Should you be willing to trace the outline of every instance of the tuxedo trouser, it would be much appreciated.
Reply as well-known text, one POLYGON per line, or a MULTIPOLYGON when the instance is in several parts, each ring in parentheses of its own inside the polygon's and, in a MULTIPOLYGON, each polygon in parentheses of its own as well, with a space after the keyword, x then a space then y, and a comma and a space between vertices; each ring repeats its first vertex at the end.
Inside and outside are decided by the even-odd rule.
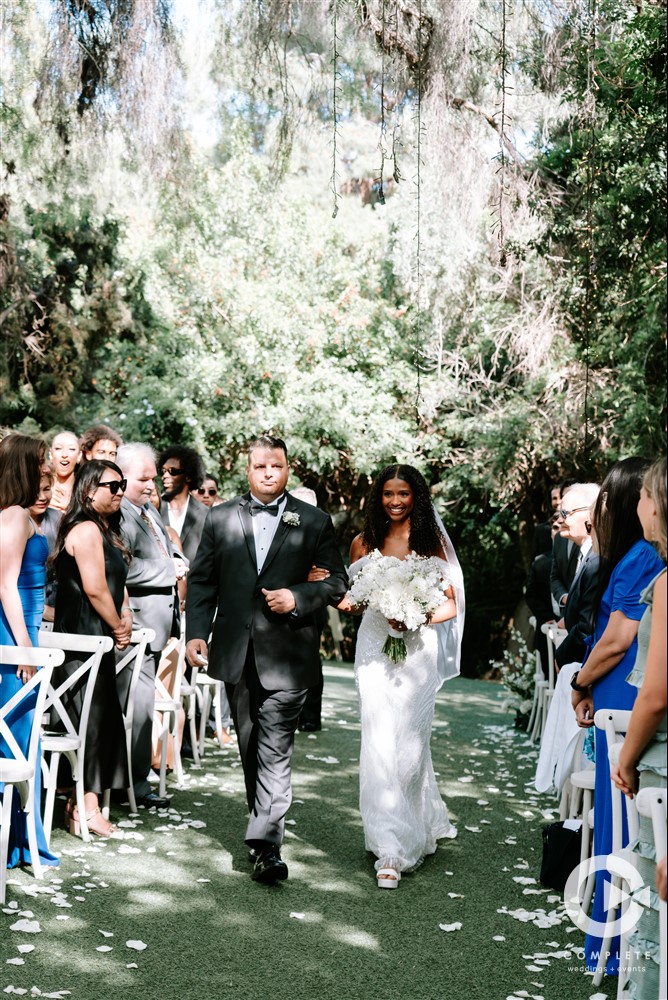
POLYGON ((235 726, 244 773, 248 806, 250 814, 245 839, 248 847, 261 851, 268 845, 281 846, 284 834, 284 821, 292 799, 291 782, 291 758, 299 716, 307 694, 306 689, 271 691, 264 689, 257 674, 253 646, 251 641, 242 674, 237 683, 225 685, 235 726))
MULTIPOLYGON (((155 699, 155 677, 160 654, 147 651, 144 656, 135 692, 134 710, 132 732, 132 777, 135 796, 146 796, 153 789, 147 779, 151 766, 153 751, 152 742, 155 699)), ((132 676, 132 669, 128 666, 117 675, 117 686, 120 703, 127 715, 126 705, 132 676)))

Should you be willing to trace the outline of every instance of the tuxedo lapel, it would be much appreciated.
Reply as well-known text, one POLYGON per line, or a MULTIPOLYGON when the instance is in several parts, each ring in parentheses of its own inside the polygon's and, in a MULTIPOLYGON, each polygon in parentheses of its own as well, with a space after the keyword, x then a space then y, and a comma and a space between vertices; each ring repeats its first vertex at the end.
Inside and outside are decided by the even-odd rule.
POLYGON ((283 517, 287 512, 297 512, 297 509, 289 494, 286 494, 286 505, 273 539, 263 566, 260 575, 268 568, 280 549, 289 531, 294 531, 295 527, 286 523, 283 517))
POLYGON ((245 495, 240 501, 238 512, 248 550, 253 566, 257 573, 257 558, 252 521, 250 513, 250 499, 249 495, 245 495))

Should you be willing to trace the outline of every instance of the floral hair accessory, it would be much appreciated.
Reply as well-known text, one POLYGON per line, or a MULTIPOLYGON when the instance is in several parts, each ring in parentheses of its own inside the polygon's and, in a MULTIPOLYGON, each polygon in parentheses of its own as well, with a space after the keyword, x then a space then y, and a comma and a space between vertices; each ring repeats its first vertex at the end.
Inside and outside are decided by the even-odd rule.
POLYGON ((291 511, 286 511, 282 516, 282 521, 286 524, 290 526, 298 527, 300 524, 300 517, 298 513, 291 511))

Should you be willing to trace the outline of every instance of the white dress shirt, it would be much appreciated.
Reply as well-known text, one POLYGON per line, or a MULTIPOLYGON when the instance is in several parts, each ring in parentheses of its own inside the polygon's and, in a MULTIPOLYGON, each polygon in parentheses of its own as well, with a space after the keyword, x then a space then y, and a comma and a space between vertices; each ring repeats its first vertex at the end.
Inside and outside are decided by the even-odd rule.
MULTIPOLYGON (((287 502, 285 493, 278 505, 278 513, 274 515, 260 510, 253 514, 252 518, 256 555, 256 562, 258 574, 260 574, 278 527, 287 502)), ((259 504, 263 503, 251 493, 251 499, 259 504)))

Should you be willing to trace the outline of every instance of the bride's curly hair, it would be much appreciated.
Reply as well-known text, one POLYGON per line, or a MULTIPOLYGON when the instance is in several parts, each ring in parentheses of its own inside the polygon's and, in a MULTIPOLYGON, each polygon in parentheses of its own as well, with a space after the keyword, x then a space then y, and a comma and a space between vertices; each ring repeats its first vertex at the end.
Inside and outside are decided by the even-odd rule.
POLYGON ((395 464, 383 469, 373 483, 367 499, 365 520, 362 536, 363 543, 369 551, 382 548, 388 532, 388 520, 382 504, 382 495, 385 484, 390 480, 396 478, 408 483, 412 491, 414 504, 410 517, 410 528, 409 541, 410 549, 421 556, 441 556, 444 550, 444 540, 435 518, 433 506, 428 486, 422 474, 412 466, 395 464))

